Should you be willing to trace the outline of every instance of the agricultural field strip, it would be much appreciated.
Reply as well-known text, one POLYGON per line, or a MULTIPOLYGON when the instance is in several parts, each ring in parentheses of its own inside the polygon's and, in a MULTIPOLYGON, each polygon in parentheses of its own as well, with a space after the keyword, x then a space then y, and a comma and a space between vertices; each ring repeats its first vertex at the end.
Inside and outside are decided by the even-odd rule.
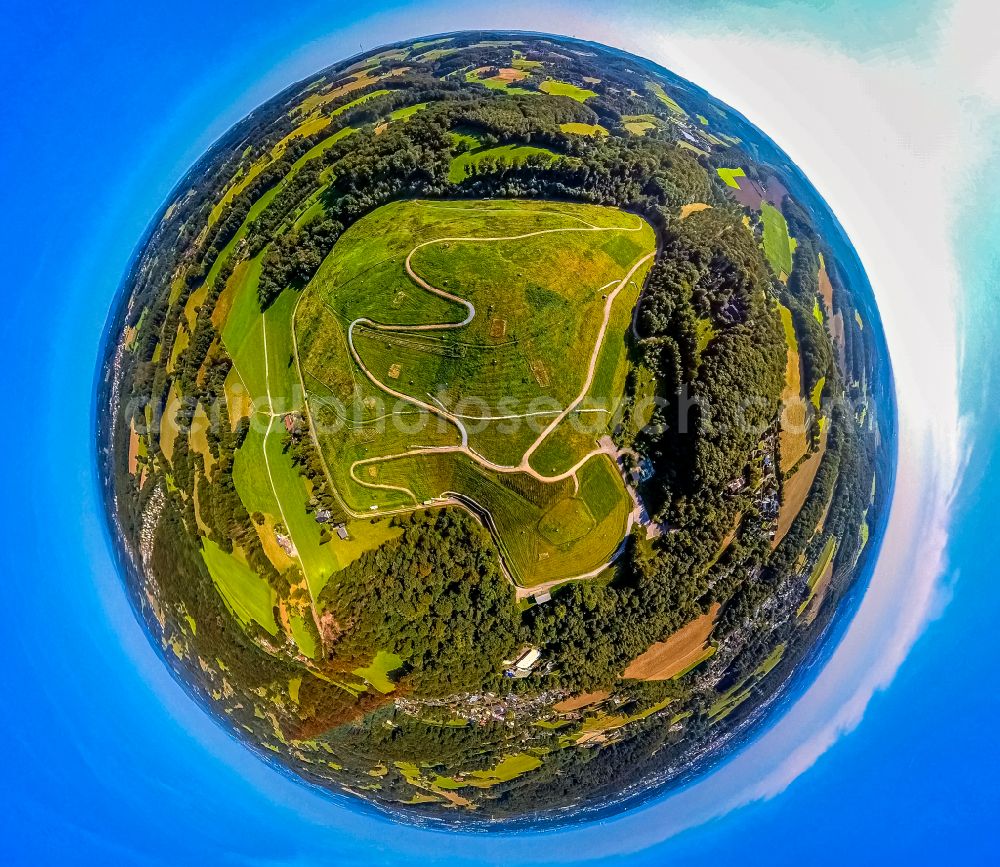
MULTIPOLYGON (((270 372, 266 323, 266 317, 261 316, 262 340, 264 352, 265 387, 267 395, 269 423, 262 439, 263 446, 262 451, 269 482, 278 508, 281 520, 287 532, 291 533, 290 525, 286 517, 277 486, 275 485, 267 449, 267 440, 271 433, 275 418, 284 414, 274 412, 274 407, 270 387, 270 372)), ((305 565, 296 545, 295 551, 311 601, 311 608, 316 617, 315 601, 313 597, 308 575, 305 565)), ((235 359, 233 359, 233 367, 236 371, 241 381, 245 383, 237 367, 235 359)))
MULTIPOLYGON (((525 472, 541 482, 550 483, 573 477, 590 458, 605 452, 604 448, 593 450, 567 471, 555 476, 547 477, 540 474, 529 463, 530 456, 567 415, 574 410, 585 397, 591 386, 614 300, 640 267, 656 254, 650 253, 636 261, 606 299, 602 321, 589 362, 586 379, 578 396, 554 418, 527 449, 519 465, 499 465, 482 456, 468 445, 468 433, 460 417, 448 411, 438 402, 437 406, 396 390, 381 382, 365 365, 353 344, 354 327, 360 324, 372 330, 400 332, 456 329, 468 325, 476 315, 475 307, 470 301, 433 286, 418 275, 412 268, 412 257, 419 249, 432 244, 470 242, 484 243, 517 240, 547 234, 567 232, 618 231, 641 231, 642 227, 599 227, 588 223, 585 227, 563 227, 541 230, 509 236, 483 237, 467 236, 438 238, 423 242, 412 249, 405 260, 405 270, 412 280, 423 289, 466 307, 467 315, 459 322, 416 325, 382 325, 363 316, 350 322, 347 333, 349 350, 361 370, 374 385, 389 394, 451 421, 459 430, 462 440, 461 446, 442 446, 413 449, 407 452, 356 461, 350 468, 351 477, 362 486, 403 490, 399 487, 367 482, 356 476, 355 469, 361 465, 423 454, 451 452, 462 452, 482 466, 496 472, 525 472)), ((611 282, 600 288, 607 289, 611 282)), ((412 492, 405 491, 415 499, 412 492)))

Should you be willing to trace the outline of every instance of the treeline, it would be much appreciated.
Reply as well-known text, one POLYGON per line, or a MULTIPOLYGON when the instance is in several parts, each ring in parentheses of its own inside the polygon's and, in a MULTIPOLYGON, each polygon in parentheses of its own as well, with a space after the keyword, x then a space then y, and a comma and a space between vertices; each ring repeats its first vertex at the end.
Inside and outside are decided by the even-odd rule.
POLYGON ((561 148, 580 157, 575 160, 561 159, 542 165, 536 163, 500 166, 494 175, 478 173, 459 184, 461 195, 481 197, 525 196, 530 197, 569 198, 592 203, 612 205, 638 211, 656 226, 662 226, 684 204, 703 200, 711 194, 711 185, 703 168, 691 153, 666 141, 640 138, 624 139, 610 136, 596 140, 562 135, 561 148))
POLYGON ((310 280, 343 231, 343 225, 336 220, 324 219, 317 222, 308 223, 300 229, 290 231, 278 236, 269 247, 263 261, 258 286, 258 301, 262 310, 266 310, 284 289, 290 287, 301 288, 310 280))
POLYGON ((328 524, 347 520, 348 516, 331 490, 326 475, 319 452, 310 435, 308 418, 304 415, 293 414, 292 430, 286 430, 283 439, 283 450, 290 453, 293 463, 302 475, 310 482, 312 492, 308 507, 313 512, 325 511, 330 513, 328 524))
POLYGON ((451 145, 446 120, 433 112, 422 112, 403 124, 394 124, 378 135, 360 132, 336 144, 322 157, 310 162, 262 212, 249 228, 248 244, 251 255, 267 247, 258 291, 261 305, 265 309, 286 287, 306 285, 330 251, 343 229, 374 208, 402 195, 432 195, 445 193, 451 154, 451 145), (334 165, 337 171, 321 196, 327 218, 274 238, 274 234, 293 208, 317 187, 320 173, 334 165))
POLYGON ((499 570, 496 551, 487 532, 464 512, 448 508, 432 513, 420 513, 396 519, 403 529, 402 537, 369 552, 330 579, 318 602, 344 629, 330 655, 335 665, 367 665, 379 650, 395 653, 405 661, 405 682, 415 695, 425 697, 442 696, 499 683, 503 659, 509 659, 518 647, 519 621, 513 590, 499 570))
MULTIPOLYGON (((802 234, 798 241, 784 299, 792 314, 802 362, 804 392, 809 394, 821 378, 829 376, 833 370, 832 344, 825 325, 815 319, 814 310, 819 300, 819 284, 818 280, 819 260, 815 246, 806 234, 802 234)), ((794 219, 795 224, 802 233, 803 218, 794 219)))

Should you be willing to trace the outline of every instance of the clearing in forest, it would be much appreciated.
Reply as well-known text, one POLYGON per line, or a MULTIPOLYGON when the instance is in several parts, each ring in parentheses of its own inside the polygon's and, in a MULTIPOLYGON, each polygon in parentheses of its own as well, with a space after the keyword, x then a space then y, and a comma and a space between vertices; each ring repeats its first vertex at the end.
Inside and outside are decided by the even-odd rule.
POLYGON ((779 510, 776 536, 772 543, 772 548, 776 547, 788 532, 803 506, 810 493, 824 455, 826 450, 828 433, 828 428, 824 428, 820 436, 819 446, 814 453, 801 463, 792 475, 782 483, 782 498, 779 510))
POLYGON ((791 274, 792 266, 792 257, 795 247, 795 242, 789 235, 787 223, 781 211, 766 202, 761 202, 761 217, 763 224, 763 245, 765 254, 776 276, 784 281, 791 274))
POLYGON ((708 644, 720 606, 715 602, 708 612, 685 625, 662 641, 652 645, 629 664, 623 676, 628 679, 651 680, 667 680, 682 674, 706 657, 711 649, 708 644))
POLYGON ((604 136, 608 135, 608 130, 600 124, 590 124, 578 122, 567 122, 559 125, 562 131, 570 134, 586 136, 604 136))
POLYGON ((539 84, 539 89, 544 93, 555 96, 566 96, 582 103, 588 99, 596 96, 596 92, 592 90, 580 87, 571 83, 561 81, 554 79, 549 79, 539 84))
POLYGON ((607 207, 538 201, 401 201, 377 209, 347 230, 301 297, 294 319, 296 358, 328 474, 348 510, 356 515, 413 510, 430 501, 459 503, 490 526, 514 580, 526 586, 594 571, 613 559, 631 522, 632 503, 607 446, 598 445, 624 393, 627 364, 625 340, 631 312, 656 247, 652 228, 638 217, 607 207))

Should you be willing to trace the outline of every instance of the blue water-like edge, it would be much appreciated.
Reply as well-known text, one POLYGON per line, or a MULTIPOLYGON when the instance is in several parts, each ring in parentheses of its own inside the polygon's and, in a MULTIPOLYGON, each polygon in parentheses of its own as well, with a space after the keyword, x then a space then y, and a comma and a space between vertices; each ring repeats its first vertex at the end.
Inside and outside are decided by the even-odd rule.
POLYGON ((854 247, 834 212, 800 169, 773 140, 738 111, 694 83, 645 58, 597 42, 538 31, 508 30, 468 30, 422 35, 376 47, 334 62, 277 92, 219 136, 179 179, 148 223, 132 252, 110 306, 99 347, 91 400, 92 453, 95 464, 94 491, 104 506, 103 536, 127 591, 128 601, 151 646, 181 688, 229 736, 288 779, 305 786, 333 804, 359 814, 430 828, 450 828, 467 832, 539 832, 602 821, 688 789, 716 769, 745 751, 809 689, 840 643, 870 585, 884 538, 895 488, 898 460, 898 415, 892 367, 874 292, 854 247), (883 439, 889 444, 876 472, 882 479, 875 505, 876 521, 854 577, 824 629, 785 680, 753 712, 731 727, 721 723, 719 734, 699 756, 665 780, 642 779, 624 793, 595 804, 564 808, 560 811, 492 821, 425 817, 364 800, 309 782, 245 738, 209 704, 167 656, 142 605, 141 576, 131 560, 117 520, 110 449, 111 435, 109 414, 102 411, 110 402, 111 360, 126 317, 129 294, 146 248, 171 203, 230 137, 238 137, 238 129, 262 107, 330 69, 346 66, 368 55, 424 39, 462 36, 487 33, 491 38, 545 38, 592 49, 629 61, 697 92, 717 103, 754 133, 761 157, 751 157, 783 168, 790 192, 811 211, 824 239, 834 247, 855 305, 864 312, 866 325, 876 329, 879 348, 872 393, 877 402, 883 439))

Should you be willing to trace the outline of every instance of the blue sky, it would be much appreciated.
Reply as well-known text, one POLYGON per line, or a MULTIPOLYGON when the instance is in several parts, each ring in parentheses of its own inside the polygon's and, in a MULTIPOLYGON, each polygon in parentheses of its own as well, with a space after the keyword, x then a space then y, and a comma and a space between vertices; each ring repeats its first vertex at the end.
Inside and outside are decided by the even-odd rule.
POLYGON ((986 169, 999 154, 1000 54, 992 42, 997 16, 981 3, 881 2, 753 3, 525 3, 299 3, 291 10, 257 2, 198 4, 183 1, 135 11, 110 4, 8 4, 0 42, 5 172, 0 213, 7 304, 0 320, 0 344, 13 419, 3 428, 6 624, 3 693, 0 828, 17 862, 180 864, 573 863, 698 864, 738 858, 744 863, 873 863, 986 862, 996 837, 995 679, 989 662, 992 613, 1000 609, 992 515, 997 506, 995 342, 999 181, 986 169), (225 128, 281 86, 361 47, 444 29, 492 26, 558 31, 608 42, 662 62, 739 108, 790 153, 829 201, 854 241, 876 289, 899 381, 901 420, 900 486, 887 545, 868 596, 837 653, 802 700, 744 754, 684 793, 600 826, 520 839, 443 835, 399 827, 315 795, 264 766, 207 719, 167 675, 132 617, 107 555, 94 491, 89 439, 92 374, 108 306, 134 243, 179 176, 225 128))

